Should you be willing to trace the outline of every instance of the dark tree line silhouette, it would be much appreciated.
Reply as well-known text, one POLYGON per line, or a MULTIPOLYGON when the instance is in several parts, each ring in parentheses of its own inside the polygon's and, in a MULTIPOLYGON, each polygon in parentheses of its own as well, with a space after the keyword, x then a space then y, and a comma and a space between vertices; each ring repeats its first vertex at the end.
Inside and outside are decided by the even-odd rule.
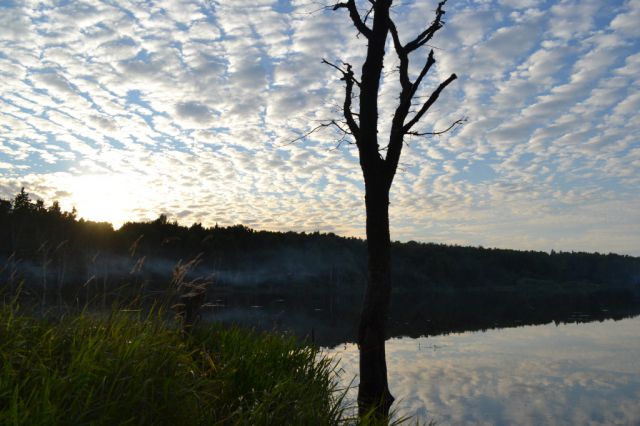
MULTIPOLYGON (((56 201, 47 207, 42 200, 34 200, 23 190, 12 200, 0 199, 0 279, 6 283, 20 274, 32 285, 42 284, 72 286, 84 283, 92 276, 108 275, 110 280, 124 282, 130 279, 135 266, 143 278, 161 285, 169 280, 172 268, 178 260, 187 260, 201 255, 200 273, 217 273, 220 284, 265 285, 287 285, 322 290, 330 286, 340 286, 338 291, 360 293, 367 282, 367 263, 366 244, 362 239, 341 237, 334 234, 257 231, 241 225, 205 227, 198 223, 188 227, 169 220, 164 214, 149 222, 126 223, 116 231, 111 224, 78 219, 75 211, 62 211, 56 201)), ((413 292, 427 290, 484 289, 509 288, 530 291, 572 291, 577 287, 640 288, 640 258, 625 255, 576 252, 557 252, 523 251, 413 242, 392 242, 394 292, 413 292)))

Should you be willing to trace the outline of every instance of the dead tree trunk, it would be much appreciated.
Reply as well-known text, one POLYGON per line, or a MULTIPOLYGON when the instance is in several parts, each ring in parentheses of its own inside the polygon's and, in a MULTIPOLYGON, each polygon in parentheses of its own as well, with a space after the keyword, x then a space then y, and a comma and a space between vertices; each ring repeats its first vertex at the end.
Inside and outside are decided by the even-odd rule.
POLYGON ((380 188, 375 184, 367 184, 365 201, 367 222, 366 227, 368 258, 368 284, 365 295, 358 332, 358 342, 360 353, 360 382, 358 396, 358 404, 361 416, 374 407, 378 407, 382 415, 387 416, 394 399, 389 390, 387 378, 385 346, 386 330, 391 288, 390 249, 389 216, 388 212, 389 200, 389 191, 385 187, 380 188))
POLYGON ((358 342, 360 353, 360 381, 358 397, 359 411, 361 415, 373 409, 378 416, 387 417, 394 399, 389 390, 386 365, 385 342, 391 290, 391 268, 389 218, 389 195, 406 135, 423 136, 444 133, 463 120, 459 120, 442 132, 421 132, 413 129, 435 102, 444 88, 457 78, 454 73, 436 88, 424 103, 420 103, 415 111, 411 111, 412 103, 425 77, 435 62, 432 49, 418 74, 412 82, 408 73, 410 53, 423 47, 442 26, 445 0, 438 4, 434 20, 410 42, 402 44, 396 27, 390 16, 390 10, 393 0, 370 0, 366 3, 370 9, 362 19, 355 0, 348 0, 334 5, 332 10, 347 9, 354 26, 368 41, 366 58, 362 68, 360 81, 356 78, 350 64, 334 64, 324 60, 322 61, 341 72, 345 87, 345 95, 343 107, 344 119, 343 123, 332 121, 318 127, 335 126, 346 135, 351 135, 357 146, 365 184, 366 230, 368 253, 368 284, 364 300, 358 332, 358 342), (381 149, 378 140, 378 98, 380 81, 384 64, 385 49, 388 33, 392 38, 394 49, 400 63, 397 72, 401 88, 398 105, 392 118, 391 129, 386 146, 381 149), (352 111, 352 100, 355 96, 359 98, 357 114, 352 111), (372 16, 372 26, 367 25, 367 18, 372 16), (387 153, 384 158, 381 153, 385 148, 387 153))

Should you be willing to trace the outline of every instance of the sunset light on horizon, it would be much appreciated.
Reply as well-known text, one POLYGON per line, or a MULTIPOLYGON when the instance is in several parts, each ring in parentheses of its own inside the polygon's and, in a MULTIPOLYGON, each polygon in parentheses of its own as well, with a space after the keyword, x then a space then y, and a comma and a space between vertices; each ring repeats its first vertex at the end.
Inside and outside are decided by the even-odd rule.
MULTIPOLYGON (((280 231, 331 232, 346 236, 364 237, 364 187, 356 148, 330 127, 302 136, 320 124, 340 119, 345 85, 338 72, 320 61, 353 63, 357 77, 366 51, 366 38, 358 36, 345 10, 331 11, 332 1, 265 0, 203 1, 0 1, 0 198, 11 199, 22 189, 50 205, 54 200, 88 220, 111 222, 116 228, 128 221, 152 220, 163 214, 185 226, 200 222, 204 226, 241 224, 257 229, 280 231)), ((465 123, 438 137, 408 137, 391 192, 391 239, 519 249, 606 252, 640 255, 640 0, 451 0, 446 4, 445 26, 431 42, 437 61, 421 96, 428 94, 452 72, 458 75, 422 121, 421 132, 441 131, 460 118, 465 123)), ((392 11, 402 39, 407 41, 432 20, 437 1, 399 1, 392 11)), ((380 92, 382 146, 398 99, 397 60, 390 53, 380 92)), ((415 58, 414 76, 424 58, 415 58)))

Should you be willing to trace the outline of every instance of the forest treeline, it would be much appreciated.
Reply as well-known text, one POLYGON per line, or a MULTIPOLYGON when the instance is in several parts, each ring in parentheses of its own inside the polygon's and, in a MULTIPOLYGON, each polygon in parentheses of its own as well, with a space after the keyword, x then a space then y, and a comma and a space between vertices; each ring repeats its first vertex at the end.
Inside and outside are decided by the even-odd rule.
MULTIPOLYGON (((220 284, 280 286, 361 291, 366 282, 366 246, 362 239, 341 237, 334 234, 257 231, 241 225, 205 227, 198 223, 184 227, 162 215, 150 222, 127 223, 115 231, 111 224, 78 219, 75 211, 62 211, 57 201, 48 206, 41 200, 33 200, 23 188, 12 200, 0 199, 0 280, 6 284, 24 280, 27 284, 63 287, 99 280, 122 283, 131 280, 167 283, 177 262, 198 258, 198 266, 192 273, 204 276, 213 275, 220 284)), ((555 252, 523 251, 413 242, 393 243, 393 279, 396 292, 431 289, 518 287, 537 288, 582 285, 640 288, 640 258, 624 255, 575 252, 555 252)))

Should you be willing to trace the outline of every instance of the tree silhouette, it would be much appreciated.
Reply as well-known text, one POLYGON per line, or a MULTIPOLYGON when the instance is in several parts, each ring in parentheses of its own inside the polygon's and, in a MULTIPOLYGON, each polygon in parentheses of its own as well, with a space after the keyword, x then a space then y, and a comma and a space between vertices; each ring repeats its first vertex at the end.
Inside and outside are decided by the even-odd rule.
POLYGON ((444 6, 446 0, 439 2, 434 20, 412 40, 403 45, 395 24, 389 14, 393 0, 369 0, 369 11, 362 17, 354 0, 334 4, 333 10, 346 9, 355 27, 368 42, 366 58, 362 66, 361 79, 356 78, 351 64, 345 63, 341 65, 322 60, 342 73, 342 79, 345 83, 345 94, 343 107, 344 125, 332 122, 327 125, 334 125, 353 137, 357 146, 365 184, 366 230, 368 253, 368 281, 358 331, 358 342, 360 350, 360 381, 358 397, 359 410, 361 414, 374 408, 378 415, 387 416, 394 399, 388 388, 385 352, 385 341, 391 286, 389 215, 388 211, 390 190, 397 168, 406 135, 424 136, 442 133, 449 130, 462 120, 456 122, 442 132, 425 132, 417 130, 417 125, 436 101, 443 90, 458 77, 453 73, 436 88, 424 102, 420 101, 416 110, 411 110, 418 91, 435 62, 433 49, 412 82, 409 72, 410 54, 425 47, 435 34, 443 25, 444 6), (398 72, 400 87, 399 102, 394 112, 387 144, 381 147, 378 138, 378 99, 381 76, 384 64, 387 35, 391 34, 394 50, 399 60, 398 72), (356 95, 359 101, 358 112, 352 110, 352 100, 356 95), (372 20, 370 27, 367 20, 372 20))
POLYGON ((15 211, 21 213, 25 213, 34 210, 35 206, 31 202, 31 200, 28 193, 26 193, 24 187, 22 187, 20 192, 14 197, 13 207, 15 211))

